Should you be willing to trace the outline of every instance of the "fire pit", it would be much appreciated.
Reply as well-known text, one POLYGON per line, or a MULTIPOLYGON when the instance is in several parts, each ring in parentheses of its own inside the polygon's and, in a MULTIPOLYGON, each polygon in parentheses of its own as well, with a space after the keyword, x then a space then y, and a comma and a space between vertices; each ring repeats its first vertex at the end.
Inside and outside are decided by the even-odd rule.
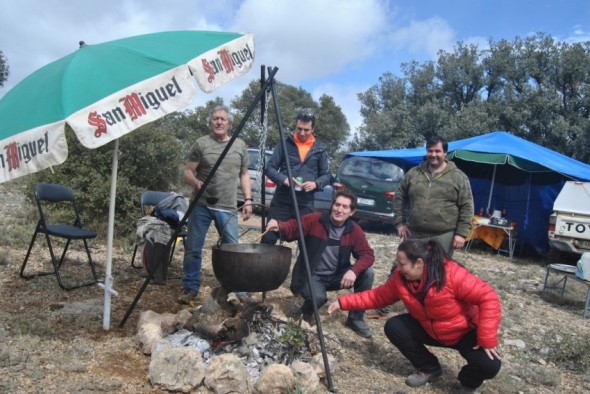
POLYGON ((175 346, 190 346, 199 350, 206 364, 216 355, 226 353, 233 353, 244 359, 250 375, 257 378, 263 366, 275 363, 288 365, 296 359, 306 362, 310 360, 312 355, 307 340, 307 336, 297 323, 291 320, 285 321, 272 316, 272 305, 258 301, 242 303, 234 296, 228 296, 224 289, 220 287, 213 290, 210 296, 205 302, 202 307, 194 311, 191 317, 184 325, 183 329, 168 336, 167 340, 175 346))
MULTIPOLYGON (((200 306, 191 310, 182 310, 175 316, 159 315, 150 311, 142 313, 137 336, 144 352, 152 356, 148 375, 151 383, 170 391, 193 392, 200 384, 215 392, 275 392, 279 387, 281 392, 292 392, 297 386, 308 392, 315 392, 321 379, 326 376, 324 361, 319 353, 320 345, 306 322, 289 320, 282 312, 273 311, 275 305, 251 298, 244 302, 233 294, 227 294, 221 286, 213 290, 200 306)), ((335 364, 332 356, 330 370, 335 364)))

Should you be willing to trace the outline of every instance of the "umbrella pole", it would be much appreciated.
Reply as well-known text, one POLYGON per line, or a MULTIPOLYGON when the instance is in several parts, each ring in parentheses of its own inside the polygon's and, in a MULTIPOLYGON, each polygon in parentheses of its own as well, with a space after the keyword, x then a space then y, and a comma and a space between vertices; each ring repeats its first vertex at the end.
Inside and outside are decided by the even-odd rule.
POLYGON ((108 218, 107 245, 107 252, 104 284, 98 284, 104 291, 103 322, 103 330, 109 330, 110 326, 111 302, 111 295, 119 295, 112 287, 113 283, 112 272, 112 256, 114 232, 114 213, 115 209, 116 183, 118 169, 119 139, 117 138, 114 145, 112 161, 112 167, 110 193, 110 198, 108 218))

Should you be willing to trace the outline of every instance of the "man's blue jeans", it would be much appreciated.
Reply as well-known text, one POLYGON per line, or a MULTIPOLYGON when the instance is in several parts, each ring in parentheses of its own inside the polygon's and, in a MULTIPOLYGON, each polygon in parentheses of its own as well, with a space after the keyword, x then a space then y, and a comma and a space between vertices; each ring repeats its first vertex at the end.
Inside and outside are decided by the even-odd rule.
POLYGON ((200 291, 201 280, 202 253, 206 236, 212 220, 219 234, 221 234, 223 243, 238 243, 238 225, 237 216, 231 211, 219 210, 213 209, 197 204, 191 212, 187 221, 188 232, 186 241, 183 268, 184 273, 183 280, 183 285, 184 289, 200 291))

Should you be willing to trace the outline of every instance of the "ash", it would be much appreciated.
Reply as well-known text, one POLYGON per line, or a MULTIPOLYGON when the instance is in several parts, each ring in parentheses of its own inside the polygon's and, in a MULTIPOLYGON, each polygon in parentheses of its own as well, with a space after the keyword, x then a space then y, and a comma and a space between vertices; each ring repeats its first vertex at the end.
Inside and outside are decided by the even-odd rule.
POLYGON ((253 378, 258 379, 263 368, 268 365, 279 363, 289 365, 295 360, 309 362, 312 357, 307 336, 302 329, 297 327, 293 321, 285 321, 274 318, 270 315, 256 313, 248 323, 249 335, 237 341, 222 341, 208 340, 198 333, 183 328, 164 338, 174 347, 192 347, 199 351, 207 366, 217 354, 232 353, 241 358, 249 373, 253 378), (288 335, 294 331, 298 332, 304 339, 302 344, 292 343, 292 335, 288 335))

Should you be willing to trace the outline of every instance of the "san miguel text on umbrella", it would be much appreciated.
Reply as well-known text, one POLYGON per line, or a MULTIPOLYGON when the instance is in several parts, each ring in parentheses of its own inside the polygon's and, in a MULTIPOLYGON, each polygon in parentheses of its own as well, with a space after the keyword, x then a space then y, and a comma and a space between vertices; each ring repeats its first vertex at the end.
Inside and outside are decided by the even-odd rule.
POLYGON ((182 90, 175 77, 172 77, 171 82, 144 95, 140 93, 133 93, 118 100, 123 104, 124 109, 118 106, 99 115, 97 111, 90 112, 88 116, 88 124, 95 127, 95 137, 99 138, 103 134, 107 132, 107 125, 111 126, 123 121, 126 117, 125 112, 129 116, 132 121, 146 114, 148 109, 159 109, 160 103, 168 100, 178 94, 182 94, 182 90))
POLYGON ((230 73, 234 71, 234 67, 242 68, 242 65, 253 61, 254 57, 249 46, 246 43, 245 48, 230 53, 227 49, 222 49, 216 53, 220 56, 208 62, 207 59, 202 59, 203 70, 208 74, 208 80, 211 84, 215 78, 215 75, 223 71, 230 73))
MULTIPOLYGON (((94 137, 99 138, 107 132, 107 127, 115 125, 122 122, 128 118, 133 121, 148 114, 149 110, 159 110, 161 103, 182 95, 183 90, 175 77, 171 77, 170 82, 146 93, 139 92, 126 95, 118 100, 122 105, 103 111, 90 111, 87 120, 89 125, 94 128, 94 137)), ((49 153, 48 133, 46 131, 42 138, 22 144, 17 142, 12 142, 4 147, 4 153, 0 153, 0 166, 5 169, 8 165, 9 172, 18 168, 23 164, 27 164, 38 156, 49 153)), ((217 51, 218 57, 210 60, 201 59, 203 69, 210 83, 214 80, 216 75, 222 72, 230 74, 252 61, 254 57, 250 48, 246 43, 246 46, 236 51, 231 52, 226 49, 217 51)))
POLYGON ((10 143, 4 147, 5 154, 0 153, 0 166, 5 169, 7 164, 10 172, 11 171, 20 167, 20 163, 24 161, 25 164, 31 161, 36 156, 45 153, 49 153, 48 133, 46 131, 42 138, 23 144, 16 142, 10 143))

